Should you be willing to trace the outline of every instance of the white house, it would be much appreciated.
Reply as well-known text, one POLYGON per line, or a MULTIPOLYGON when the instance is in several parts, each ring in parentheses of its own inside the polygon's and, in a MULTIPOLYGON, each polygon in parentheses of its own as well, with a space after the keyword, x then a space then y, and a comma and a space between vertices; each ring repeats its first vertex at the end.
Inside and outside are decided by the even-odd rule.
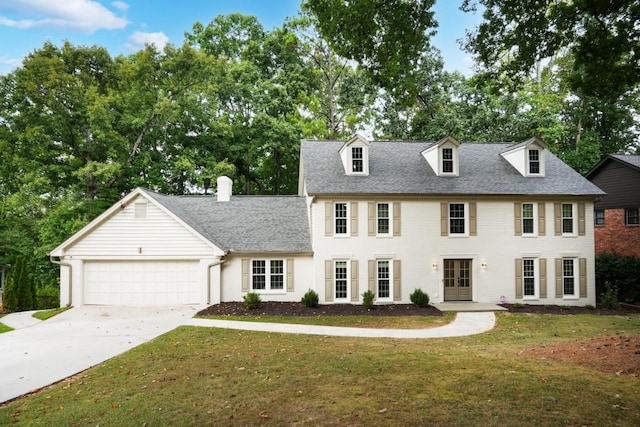
POLYGON ((138 188, 51 252, 52 261, 61 264, 61 304, 167 305, 172 304, 213 304, 223 301, 241 301, 244 294, 255 290, 266 301, 298 301, 309 288, 319 293, 321 303, 361 303, 363 291, 373 290, 377 303, 410 303, 409 295, 418 287, 428 293, 432 301, 509 302, 573 305, 595 304, 593 202, 604 193, 548 151, 544 143, 536 138, 517 144, 495 143, 461 143, 449 137, 437 142, 393 142, 369 141, 358 135, 347 141, 303 141, 301 145, 299 192, 298 196, 232 196, 230 179, 223 177, 218 181, 218 196, 166 196, 138 188))

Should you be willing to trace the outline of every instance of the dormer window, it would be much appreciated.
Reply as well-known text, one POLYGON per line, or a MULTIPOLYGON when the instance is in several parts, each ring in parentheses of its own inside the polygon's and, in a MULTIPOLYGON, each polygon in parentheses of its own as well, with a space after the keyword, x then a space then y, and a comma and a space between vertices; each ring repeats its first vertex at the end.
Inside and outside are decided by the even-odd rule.
POLYGON ((443 148, 442 151, 442 172, 445 173, 452 173, 454 172, 454 168, 453 149, 451 148, 443 148))
POLYGON ((343 164, 346 175, 365 176, 369 176, 369 152, 370 142, 360 135, 356 135, 344 143, 340 149, 340 154, 343 164))
POLYGON ((433 171, 437 176, 450 177, 457 177, 459 174, 459 151, 460 143, 452 137, 447 137, 436 143, 431 145, 421 153, 433 171))
POLYGON ((544 142, 537 138, 532 138, 523 142, 511 145, 500 155, 506 160, 524 177, 545 177, 545 155, 548 148, 544 142))
POLYGON ((351 147, 352 167, 352 172, 357 173, 361 173, 364 171, 363 158, 363 147, 351 147))
POLYGON ((531 148, 528 151, 528 166, 529 174, 540 174, 540 150, 531 148))

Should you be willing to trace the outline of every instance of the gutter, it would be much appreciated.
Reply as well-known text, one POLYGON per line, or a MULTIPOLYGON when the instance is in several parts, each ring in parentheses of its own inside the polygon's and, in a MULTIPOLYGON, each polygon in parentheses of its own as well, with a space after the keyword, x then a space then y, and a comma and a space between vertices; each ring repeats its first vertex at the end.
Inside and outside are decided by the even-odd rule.
POLYGON ((73 273, 72 264, 65 262, 61 261, 61 256, 57 256, 58 260, 55 260, 53 255, 50 255, 50 262, 51 262, 60 266, 64 266, 69 268, 69 288, 68 292, 69 292, 68 306, 72 306, 72 291, 73 277, 73 273))
POLYGON ((207 265, 207 304, 211 304, 210 295, 210 290, 211 286, 210 279, 210 272, 211 267, 217 266, 222 264, 227 261, 223 259, 219 259, 207 265))

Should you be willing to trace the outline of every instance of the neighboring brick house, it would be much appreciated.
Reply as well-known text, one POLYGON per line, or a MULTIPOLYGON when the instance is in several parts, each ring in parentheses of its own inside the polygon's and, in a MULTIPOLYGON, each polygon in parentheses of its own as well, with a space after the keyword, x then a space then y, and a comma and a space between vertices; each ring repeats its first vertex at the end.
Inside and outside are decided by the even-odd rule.
POLYGON ((608 155, 585 176, 607 194, 594 204, 595 253, 607 252, 619 255, 626 255, 640 258, 640 155, 608 155))

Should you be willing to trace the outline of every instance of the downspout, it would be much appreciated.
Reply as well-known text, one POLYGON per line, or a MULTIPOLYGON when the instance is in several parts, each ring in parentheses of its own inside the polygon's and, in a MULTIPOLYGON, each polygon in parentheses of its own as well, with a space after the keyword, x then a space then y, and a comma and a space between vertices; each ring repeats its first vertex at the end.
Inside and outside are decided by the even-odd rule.
POLYGON ((207 265, 207 304, 210 304, 211 300, 210 299, 210 290, 211 286, 210 279, 210 272, 211 267, 217 266, 222 264, 227 260, 221 259, 219 259, 207 265))
POLYGON ((58 260, 55 260, 53 255, 50 255, 50 262, 51 262, 60 266, 64 266, 69 268, 69 282, 68 284, 69 288, 68 292, 69 292, 68 306, 72 306, 72 293, 73 273, 72 264, 65 262, 61 261, 60 258, 62 257, 58 257, 58 260))

